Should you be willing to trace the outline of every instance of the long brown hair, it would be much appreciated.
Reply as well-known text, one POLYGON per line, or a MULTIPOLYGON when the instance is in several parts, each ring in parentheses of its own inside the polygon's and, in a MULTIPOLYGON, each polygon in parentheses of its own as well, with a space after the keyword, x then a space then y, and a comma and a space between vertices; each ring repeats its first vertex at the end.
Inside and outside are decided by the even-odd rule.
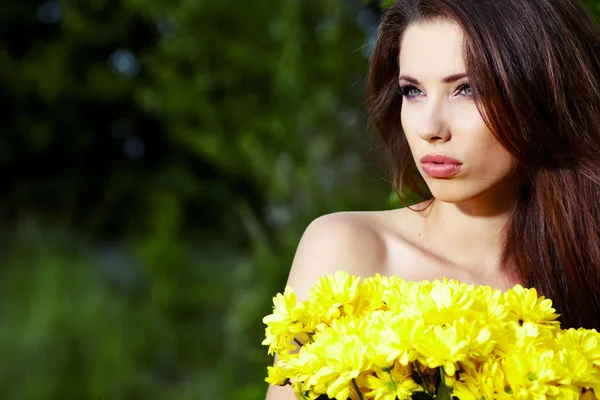
POLYGON ((410 23, 438 19, 451 19, 461 26, 465 35, 465 65, 480 112, 495 137, 516 159, 523 179, 506 233, 505 260, 511 260, 521 280, 552 300, 564 327, 600 328, 600 34, 596 23, 581 3, 575 0, 399 0, 384 14, 372 56, 368 80, 367 101, 372 129, 386 142, 393 171, 393 181, 398 191, 415 193, 423 198, 432 197, 413 160, 400 121, 401 96, 398 92, 399 47, 403 32, 410 23))

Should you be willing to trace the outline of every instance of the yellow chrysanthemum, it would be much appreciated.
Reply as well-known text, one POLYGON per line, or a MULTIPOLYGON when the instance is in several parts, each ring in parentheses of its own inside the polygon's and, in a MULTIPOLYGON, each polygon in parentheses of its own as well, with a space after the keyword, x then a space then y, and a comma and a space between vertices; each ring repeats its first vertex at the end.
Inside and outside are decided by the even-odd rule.
POLYGON ((528 321, 520 325, 512 319, 509 322, 505 323, 500 336, 495 350, 497 354, 505 356, 512 354, 529 345, 534 344, 538 346, 545 346, 548 342, 553 340, 553 336, 552 332, 542 327, 538 324, 528 321))
POLYGON ((470 376, 464 376, 463 378, 454 382, 452 393, 453 397, 455 397, 460 400, 479 400, 483 398, 479 385, 479 383, 474 377, 470 376))
POLYGON ((390 296, 390 291, 405 283, 403 279, 396 276, 387 277, 376 273, 374 276, 364 279, 359 286, 359 300, 361 303, 358 308, 361 308, 369 312, 380 310, 388 310, 389 308, 386 301, 390 296))
POLYGON ((412 318, 415 318, 423 315, 419 306, 422 302, 422 297, 424 286, 418 283, 399 280, 385 292, 382 299, 390 311, 412 318))
POLYGON ((474 286, 472 290, 472 295, 475 300, 472 307, 473 315, 484 324, 490 326, 497 326, 506 322, 508 312, 502 291, 497 289, 493 289, 489 286, 479 285, 481 286, 474 286))
POLYGON ((296 335, 302 331, 304 326, 301 321, 302 309, 296 306, 296 297, 290 286, 287 286, 283 294, 279 293, 273 298, 274 308, 274 312, 262 319, 267 326, 265 333, 266 338, 261 344, 269 346, 268 353, 272 354, 276 353, 283 354, 296 349, 298 347, 293 342, 296 335))
POLYGON ((515 285, 512 289, 508 290, 505 296, 509 314, 515 322, 521 325, 525 322, 532 322, 553 330, 559 326, 556 320, 559 316, 556 311, 552 306, 552 301, 542 296, 538 297, 537 292, 535 288, 524 288, 520 285, 515 285))
POLYGON ((296 381, 291 385, 297 398, 305 400, 316 400, 321 394, 316 393, 301 381, 296 381))
POLYGON ((368 356, 372 363, 381 368, 391 367, 396 359, 401 365, 406 366, 417 358, 417 353, 415 347, 422 339, 425 330, 425 326, 422 319, 409 318, 390 312, 377 312, 371 320, 367 332, 368 338, 368 356))
POLYGON ((357 311, 356 308, 358 304, 360 279, 355 276, 350 276, 346 271, 337 271, 334 275, 322 276, 308 294, 308 300, 309 306, 313 308, 321 318, 321 322, 328 324, 333 320, 345 315, 352 315, 357 311))
POLYGON ((424 390, 411 378, 411 368, 396 364, 393 368, 384 370, 377 368, 374 375, 372 374, 362 377, 360 381, 361 385, 371 390, 365 393, 365 398, 372 398, 376 400, 397 400, 410 399, 413 393, 424 390))
POLYGON ((460 400, 559 399, 573 400, 591 397, 600 392, 600 334, 594 330, 578 329, 561 330, 551 300, 537 296, 535 289, 526 289, 518 285, 504 293, 486 286, 468 285, 452 280, 409 282, 399 278, 378 275, 362 280, 339 270, 336 274, 321 278, 309 293, 308 300, 298 305, 290 287, 275 297, 273 313, 263 319, 267 326, 263 344, 269 346, 269 353, 279 353, 279 362, 268 370, 267 382, 276 385, 290 384, 298 397, 311 400, 323 396, 340 400, 357 400, 361 397, 378 400, 409 399, 414 391, 423 390, 413 379, 418 370, 419 380, 429 390, 434 390, 439 379, 439 373, 443 372, 454 397, 460 400))
POLYGON ((600 335, 594 330, 576 329, 570 329, 558 333, 556 339, 555 346, 557 350, 562 375, 561 383, 594 390, 596 392, 600 393, 600 370, 599 366, 600 358, 600 335))
POLYGON ((325 361, 321 356, 310 351, 310 346, 306 346, 301 348, 299 352, 291 357, 285 362, 284 367, 286 376, 290 378, 294 382, 308 382, 314 375, 319 374, 322 369, 326 367, 325 361))
POLYGON ((428 324, 443 324, 465 318, 470 314, 475 298, 469 290, 468 284, 461 284, 453 280, 444 279, 443 281, 434 281, 430 289, 426 294, 426 296, 422 296, 423 307, 423 317, 428 324))
POLYGON ((467 354, 467 360, 463 360, 463 365, 472 366, 475 361, 484 361, 494 350, 496 346, 498 338, 493 335, 495 327, 486 325, 483 321, 479 320, 470 321, 466 319, 460 319, 451 324, 456 328, 458 336, 463 338, 467 342, 465 350, 467 354))
POLYGON ((454 375, 458 362, 467 361, 468 351, 468 342, 461 333, 457 331, 457 327, 452 325, 447 327, 435 326, 424 334, 423 339, 415 346, 420 355, 417 360, 429 368, 434 368, 443 367, 448 375, 454 375))
POLYGON ((506 382, 503 369, 502 359, 494 356, 492 356, 478 366, 473 368, 468 367, 461 371, 459 379, 455 380, 453 387, 453 395, 461 400, 479 400, 483 398, 488 399, 508 400, 512 398, 510 394, 506 391, 506 382))
POLYGON ((297 379, 305 381, 314 392, 327 395, 338 400, 347 400, 352 390, 352 380, 358 377, 360 373, 369 369, 370 365, 367 356, 366 346, 363 333, 366 328, 364 320, 349 316, 333 321, 330 327, 317 332, 314 337, 314 341, 300 350, 299 358, 289 362, 289 368, 295 375, 297 379), (301 362, 311 363, 308 367, 301 362))
POLYGON ((285 386, 289 382, 289 378, 287 376, 285 369, 280 365, 276 365, 272 367, 270 366, 267 367, 268 371, 268 377, 264 380, 271 385, 281 386, 285 386))
POLYGON ((598 367, 600 367, 600 333, 593 329, 590 330, 581 328, 576 330, 572 328, 567 330, 562 331, 557 334, 556 340, 558 344, 566 348, 575 350, 581 353, 589 362, 598 367))
POLYGON ((368 366, 368 360, 366 357, 366 349, 363 342, 356 336, 345 337, 345 342, 332 344, 326 357, 328 363, 337 373, 337 377, 329 386, 327 390, 327 395, 331 398, 335 398, 338 400, 347 400, 351 387, 352 380, 358 377, 362 371, 366 370, 368 366))
POLYGON ((386 307, 382 300, 384 292, 387 290, 387 283, 388 279, 378 274, 370 278, 366 278, 360 282, 358 290, 359 290, 358 307, 360 309, 366 314, 386 307))
POLYGON ((556 355, 553 350, 539 349, 532 346, 528 346, 513 354, 509 355, 506 359, 504 371, 507 383, 509 393, 513 395, 515 399, 541 399, 550 396, 556 396, 560 394, 557 384, 558 376, 557 372, 556 355))
POLYGON ((600 389, 600 371, 579 351, 572 349, 565 348, 558 352, 556 358, 558 379, 561 384, 568 385, 574 385, 578 387, 600 389))
POLYGON ((583 399, 596 400, 592 390, 586 391, 588 392, 583 393, 581 389, 573 385, 558 385, 559 394, 554 398, 557 400, 581 400, 583 399))

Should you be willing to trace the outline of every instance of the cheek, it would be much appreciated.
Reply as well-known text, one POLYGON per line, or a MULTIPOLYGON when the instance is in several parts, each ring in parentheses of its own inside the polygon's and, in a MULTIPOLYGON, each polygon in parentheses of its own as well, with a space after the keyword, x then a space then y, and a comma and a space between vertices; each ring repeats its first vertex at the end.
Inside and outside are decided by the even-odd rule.
POLYGON ((510 173, 514 166, 515 162, 514 158, 496 139, 485 126, 478 134, 476 139, 472 142, 478 144, 472 148, 475 158, 479 159, 479 162, 482 174, 487 178, 491 179, 500 178, 510 173))
POLYGON ((508 175, 513 169, 515 165, 515 160, 511 154, 499 144, 493 151, 494 157, 491 158, 491 161, 494 165, 495 170, 498 176, 502 177, 508 175))
POLYGON ((401 124, 404 135, 412 151, 414 149, 414 145, 419 138, 416 133, 417 131, 417 117, 414 112, 406 112, 404 108, 402 108, 401 115, 401 124))
POLYGON ((455 116, 460 118, 454 119, 457 123, 453 126, 457 133, 463 133, 458 137, 454 137, 454 139, 460 139, 461 144, 467 151, 466 158, 473 161, 474 172, 482 178, 494 180, 500 178, 509 173, 513 169, 515 161, 512 155, 500 144, 486 125, 474 104, 460 110, 455 116))

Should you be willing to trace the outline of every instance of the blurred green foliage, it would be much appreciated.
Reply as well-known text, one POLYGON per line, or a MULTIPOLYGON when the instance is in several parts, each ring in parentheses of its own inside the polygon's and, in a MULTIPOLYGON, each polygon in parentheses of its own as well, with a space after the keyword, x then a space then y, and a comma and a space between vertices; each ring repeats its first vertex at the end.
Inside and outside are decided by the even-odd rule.
POLYGON ((0 309, 4 320, 0 327, 0 392, 5 399, 262 399, 266 391, 265 372, 271 360, 261 342, 265 331, 261 318, 270 311, 272 296, 283 288, 298 239, 309 221, 332 211, 385 208, 388 188, 377 165, 382 157, 365 129, 363 85, 368 64, 369 22, 376 23, 377 11, 358 2, 325 0, 296 1, 213 2, 148 0, 30 1, 6 3, 0 12, 0 30, 5 43, 0 49, 0 90, 6 117, 0 120, 0 169, 5 172, 0 200, 2 236, 0 309))
POLYGON ((378 9, 353 0, 212 1, 118 0, 5 1, 0 10, 0 97, 4 106, 0 140, 0 211, 0 391, 2 399, 186 400, 199 398, 249 400, 264 399, 266 366, 272 363, 261 343, 264 333, 262 317, 270 312, 272 296, 283 288, 300 235, 311 220, 328 212, 396 207, 385 180, 384 153, 367 133, 364 111, 364 85, 378 9))

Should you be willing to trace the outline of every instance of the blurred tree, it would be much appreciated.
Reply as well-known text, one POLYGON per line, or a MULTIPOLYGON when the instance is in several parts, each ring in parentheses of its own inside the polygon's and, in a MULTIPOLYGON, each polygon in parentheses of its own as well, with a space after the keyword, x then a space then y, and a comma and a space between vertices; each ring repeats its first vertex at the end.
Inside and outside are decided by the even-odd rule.
MULTIPOLYGON (((372 204, 362 193, 361 182, 346 183, 342 180, 360 177, 364 167, 356 150, 364 140, 364 126, 360 106, 363 101, 363 77, 368 62, 361 49, 365 41, 365 33, 358 25, 348 4, 339 1, 301 2, 296 1, 243 3, 235 2, 205 2, 183 1, 178 8, 163 0, 156 0, 151 7, 147 1, 129 0, 129 4, 147 12, 149 19, 157 20, 164 33, 158 47, 142 54, 141 59, 151 77, 149 84, 137 93, 141 105, 154 115, 160 115, 176 144, 193 152, 215 170, 247 183, 263 196, 259 216, 276 224, 295 223, 298 213, 313 214, 319 211, 344 208, 357 201, 372 204), (344 190, 344 196, 336 196, 336 190, 344 190)), ((222 180, 203 187, 203 198, 232 199, 225 209, 233 210, 243 198, 223 188, 226 183, 222 180)))
POLYGON ((223 199, 231 199, 228 209, 232 210, 236 200, 246 202, 253 211, 273 222, 292 223, 298 210, 317 215, 316 203, 326 210, 345 208, 357 201, 367 204, 358 183, 331 182, 358 176, 363 167, 356 149, 360 145, 363 123, 360 108, 366 59, 361 49, 365 39, 346 3, 338 1, 317 2, 313 5, 294 1, 278 3, 201 2, 127 1, 102 0, 49 2, 25 1, 2 10, 0 31, 7 42, 0 54, 0 93, 5 102, 5 116, 0 126, 6 134, 0 139, 0 166, 11 173, 0 182, 3 195, 0 205, 7 219, 31 214, 105 237, 145 231, 147 214, 153 214, 151 198, 157 191, 170 193, 179 199, 185 227, 219 228, 229 226, 232 233, 240 232, 230 213, 223 213, 223 199), (344 205, 337 203, 340 199, 352 199, 344 205), (345 196, 332 195, 342 189, 345 196))
POLYGON ((0 169, 6 173, 0 183, 3 236, 0 304, 4 317, 1 339, 0 392, 9 399, 49 398, 156 399, 220 398, 259 399, 265 394, 264 372, 269 359, 260 344, 264 330, 260 319, 269 311, 271 296, 282 287, 300 233, 312 217, 335 210, 379 208, 385 204, 387 187, 363 159, 365 135, 362 106, 368 47, 353 4, 337 1, 238 2, 73 0, 39 2, 28 0, 0 8, 0 30, 5 45, 0 48, 0 90, 6 115, 0 122, 0 169), (27 220, 42 221, 46 229, 23 224, 27 220))

